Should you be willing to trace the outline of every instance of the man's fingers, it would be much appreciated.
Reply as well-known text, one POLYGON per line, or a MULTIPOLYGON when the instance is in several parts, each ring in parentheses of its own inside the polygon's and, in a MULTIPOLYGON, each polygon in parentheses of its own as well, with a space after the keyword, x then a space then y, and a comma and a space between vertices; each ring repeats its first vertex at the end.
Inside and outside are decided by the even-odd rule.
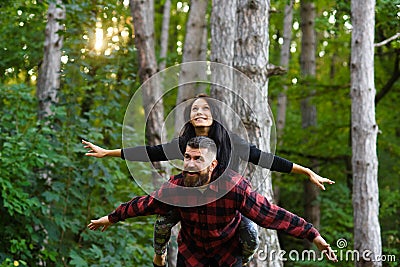
POLYGON ((88 226, 89 229, 92 230, 96 230, 97 229, 97 225, 93 223, 90 223, 88 226))
POLYGON ((330 260, 334 262, 335 262, 339 261, 337 259, 337 257, 335 253, 331 248, 329 245, 325 251, 324 249, 324 253, 326 257, 330 260))

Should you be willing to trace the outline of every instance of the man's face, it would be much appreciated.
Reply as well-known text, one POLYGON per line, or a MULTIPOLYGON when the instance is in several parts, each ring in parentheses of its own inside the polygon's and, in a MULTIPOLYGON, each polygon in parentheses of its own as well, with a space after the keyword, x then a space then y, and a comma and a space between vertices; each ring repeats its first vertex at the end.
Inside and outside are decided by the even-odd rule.
POLYGON ((184 180, 184 185, 187 187, 196 187, 201 186, 207 184, 210 180, 213 169, 216 167, 217 162, 215 159, 215 155, 212 155, 212 153, 208 153, 207 149, 192 148, 187 145, 186 151, 184 155, 184 168, 183 172, 184 180))

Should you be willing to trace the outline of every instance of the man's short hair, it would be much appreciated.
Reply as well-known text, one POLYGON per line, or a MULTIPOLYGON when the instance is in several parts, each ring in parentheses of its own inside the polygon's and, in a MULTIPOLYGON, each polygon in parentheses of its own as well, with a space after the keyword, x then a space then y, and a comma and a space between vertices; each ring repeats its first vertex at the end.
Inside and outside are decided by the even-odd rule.
POLYGON ((208 152, 213 154, 213 156, 216 156, 217 152, 217 148, 215 142, 210 138, 203 136, 197 136, 192 138, 188 141, 187 146, 194 148, 207 149, 208 152))

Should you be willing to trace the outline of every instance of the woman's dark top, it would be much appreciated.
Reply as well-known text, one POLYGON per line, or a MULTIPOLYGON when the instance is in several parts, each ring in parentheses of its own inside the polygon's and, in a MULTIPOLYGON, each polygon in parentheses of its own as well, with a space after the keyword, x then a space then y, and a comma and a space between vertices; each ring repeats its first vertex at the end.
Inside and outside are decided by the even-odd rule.
MULTIPOLYGON (((290 173, 293 166, 292 162, 271 153, 263 152, 254 145, 250 144, 235 134, 230 134, 231 140, 232 154, 230 166, 234 171, 237 167, 240 159, 270 170, 285 173, 290 173)), ((179 147, 179 138, 174 138, 171 142, 164 144, 153 146, 138 146, 130 148, 125 148, 121 150, 121 158, 131 161, 148 162, 154 162, 178 159, 183 160, 183 155, 179 147)))

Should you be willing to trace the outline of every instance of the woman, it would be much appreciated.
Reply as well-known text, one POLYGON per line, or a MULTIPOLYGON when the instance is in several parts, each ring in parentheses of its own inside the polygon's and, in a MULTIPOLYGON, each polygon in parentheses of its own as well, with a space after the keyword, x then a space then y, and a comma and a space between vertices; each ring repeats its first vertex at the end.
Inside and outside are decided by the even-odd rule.
MULTIPOLYGON (((176 159, 183 159, 183 154, 185 150, 187 141, 194 136, 207 136, 214 140, 218 149, 217 154, 218 166, 215 172, 217 178, 227 167, 237 171, 240 159, 260 166, 275 171, 287 173, 297 173, 307 175, 312 182, 325 191, 323 183, 333 184, 334 182, 326 178, 321 177, 311 170, 269 153, 261 151, 255 146, 248 143, 237 135, 229 132, 225 129, 223 121, 215 100, 205 95, 198 95, 185 110, 185 124, 179 137, 166 144, 154 146, 140 146, 131 148, 110 150, 104 149, 84 140, 82 142, 86 148, 91 149, 85 155, 101 158, 107 156, 121 157, 131 161, 162 161, 176 159)), ((166 245, 170 236, 171 228, 176 224, 179 219, 172 214, 170 216, 160 217, 156 220, 154 235, 154 240, 155 256, 153 262, 155 266, 161 266, 165 265, 165 256, 166 245)), ((243 247, 243 256, 244 262, 249 261, 254 253, 258 246, 258 235, 256 225, 248 219, 243 216, 240 228, 240 236, 243 247)))

